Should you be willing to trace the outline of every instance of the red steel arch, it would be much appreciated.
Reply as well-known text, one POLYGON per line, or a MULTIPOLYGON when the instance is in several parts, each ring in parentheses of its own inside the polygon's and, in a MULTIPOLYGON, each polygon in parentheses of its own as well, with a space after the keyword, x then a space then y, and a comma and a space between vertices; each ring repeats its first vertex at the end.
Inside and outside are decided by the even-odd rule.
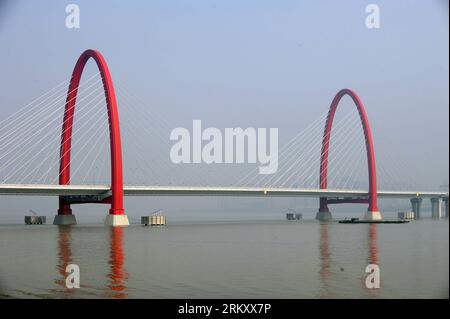
POLYGON ((332 102, 329 110, 325 126, 322 144, 320 171, 320 189, 327 189, 327 183, 328 160, 329 150, 329 145, 332 125, 336 110, 341 99, 346 95, 350 96, 357 107, 364 133, 366 148, 368 166, 369 180, 369 195, 368 199, 340 200, 329 200, 325 197, 320 198, 320 212, 328 212, 328 204, 339 203, 368 203, 368 212, 378 212, 377 197, 376 165, 372 137, 368 118, 364 107, 358 95, 353 91, 349 89, 343 89, 337 93, 332 102))
MULTIPOLYGON (((86 64, 90 58, 94 59, 101 74, 108 112, 110 143, 111 167, 111 196, 101 201, 103 203, 109 203, 111 206, 109 213, 115 215, 120 215, 124 214, 123 205, 123 188, 122 157, 119 119, 115 94, 112 79, 106 61, 98 51, 89 49, 82 53, 75 66, 72 75, 65 106, 65 110, 61 136, 59 180, 59 185, 70 185, 70 179, 71 142, 72 138, 73 119, 78 88, 82 73, 86 64)), ((65 199, 60 197, 58 215, 71 215, 72 211, 69 204, 65 199)))

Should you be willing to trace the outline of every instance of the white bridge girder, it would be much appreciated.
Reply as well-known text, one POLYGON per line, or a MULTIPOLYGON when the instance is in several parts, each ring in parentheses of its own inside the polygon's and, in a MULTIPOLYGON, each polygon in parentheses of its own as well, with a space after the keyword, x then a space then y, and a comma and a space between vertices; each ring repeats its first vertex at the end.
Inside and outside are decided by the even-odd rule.
MULTIPOLYGON (((207 187, 173 186, 124 186, 124 196, 236 196, 263 197, 268 196, 275 197, 318 197, 341 198, 363 198, 368 196, 368 190, 325 189, 281 188, 239 187, 207 187)), ((0 195, 54 196, 72 196, 75 198, 82 196, 94 196, 103 197, 110 193, 110 186, 106 185, 67 185, 25 184, 21 185, 9 184, 0 184, 0 195)), ((409 191, 388 191, 378 190, 378 196, 382 198, 410 198, 414 197, 433 198, 449 198, 449 192, 409 191)))

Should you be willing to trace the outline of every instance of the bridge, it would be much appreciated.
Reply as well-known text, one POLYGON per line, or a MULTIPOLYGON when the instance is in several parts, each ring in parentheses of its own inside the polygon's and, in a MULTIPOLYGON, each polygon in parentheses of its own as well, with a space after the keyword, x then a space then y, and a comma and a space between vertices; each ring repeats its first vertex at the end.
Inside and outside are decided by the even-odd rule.
MULTIPOLYGON (((43 151, 38 147, 32 155, 33 148, 48 137, 36 137, 40 129, 46 135, 46 122, 55 121, 52 117, 42 121, 44 129, 37 125, 33 130, 33 114, 29 114, 30 119, 26 119, 25 114, 29 112, 29 107, 16 115, 21 131, 17 136, 17 125, 5 126, 4 132, 0 134, 0 148, 4 153, 0 157, 0 171, 6 175, 0 184, 0 195, 55 196, 59 197, 59 208, 53 224, 68 225, 77 224, 70 205, 76 204, 101 203, 111 205, 105 223, 110 226, 125 226, 129 224, 123 205, 123 196, 241 196, 264 197, 314 197, 319 199, 317 216, 318 220, 327 221, 332 219, 329 204, 367 204, 367 211, 364 217, 370 220, 378 220, 382 219, 378 206, 378 198, 403 199, 410 199, 413 211, 419 216, 422 199, 428 197, 431 201, 433 214, 440 214, 442 201, 446 206, 446 213, 448 217, 448 192, 442 191, 398 190, 378 190, 375 152, 368 116, 360 98, 353 90, 343 89, 336 94, 323 121, 316 123, 316 127, 323 127, 320 143, 311 143, 310 130, 303 136, 309 147, 306 152, 289 154, 292 145, 285 148, 285 170, 275 177, 259 176, 250 176, 255 185, 212 186, 176 185, 124 185, 121 132, 118 107, 112 78, 104 57, 96 50, 86 50, 78 59, 70 79, 64 107, 59 143, 59 168, 57 176, 58 184, 48 183, 25 183, 26 179, 31 176, 37 176, 47 157, 40 161, 37 155, 43 151), (100 184, 96 185, 71 183, 72 140, 74 131, 84 131, 80 129, 74 130, 75 111, 82 73, 89 59, 95 60, 101 77, 103 99, 106 103, 107 130, 109 134, 110 162, 110 184, 100 184), (342 146, 334 155, 333 162, 337 161, 337 156, 346 155, 350 149, 356 151, 365 149, 365 159, 367 167, 368 189, 329 187, 330 177, 328 173, 330 164, 330 149, 333 149, 332 137, 339 133, 346 139, 359 135, 354 132, 355 123, 360 123, 363 138, 359 137, 363 142, 359 148, 353 140, 347 147, 342 146), (343 125, 332 127, 340 100, 346 96, 350 97, 357 110, 356 118, 343 120, 343 125), (317 174, 318 178, 318 187, 285 187, 287 181, 294 179, 307 181, 317 174), (317 163, 309 158, 305 158, 305 154, 311 154, 321 146, 317 163), (292 168, 296 166, 309 165, 299 173, 292 168), (8 182, 15 177, 19 182, 8 182), (282 184, 274 186, 281 180, 285 180, 282 184), (21 149, 18 145, 23 142, 25 145, 21 149), (30 168, 30 172, 26 172, 26 167, 30 168), (318 164, 317 171, 313 168, 318 164)), ((101 148, 97 145, 98 139, 91 149, 100 149, 95 159, 99 159, 101 148)), ((339 163, 348 164, 348 159, 339 159, 339 163)), ((350 176, 355 167, 350 166, 350 176)), ((40 112, 38 106, 33 106, 40 112)), ((55 153, 47 149, 50 154, 55 153)), ((90 140, 85 145, 91 144, 90 140)))
MULTIPOLYGON (((320 189, 282 188, 234 187, 209 187, 181 186, 177 187, 169 186, 128 186, 124 185, 123 190, 124 196, 239 196, 282 197, 327 197, 329 201, 351 199, 356 201, 360 200, 364 200, 370 195, 367 190, 320 189)), ((0 187, 0 195, 19 195, 42 196, 63 196, 65 200, 74 202, 83 200, 83 196, 86 202, 97 202, 107 197, 111 196, 111 187, 108 185, 66 185, 14 185, 2 184, 0 187)), ((440 198, 445 200, 449 194, 448 192, 431 191, 422 192, 402 191, 377 191, 378 197, 395 199, 410 198, 440 198)))

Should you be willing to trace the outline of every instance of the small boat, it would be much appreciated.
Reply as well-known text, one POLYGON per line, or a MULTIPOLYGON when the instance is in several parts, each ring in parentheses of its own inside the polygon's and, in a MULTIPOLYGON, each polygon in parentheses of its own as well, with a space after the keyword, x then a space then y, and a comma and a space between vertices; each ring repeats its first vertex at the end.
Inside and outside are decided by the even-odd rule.
POLYGON ((403 219, 397 220, 361 220, 358 218, 353 218, 349 219, 339 220, 339 223, 344 224, 398 224, 409 223, 409 220, 401 220, 403 219))

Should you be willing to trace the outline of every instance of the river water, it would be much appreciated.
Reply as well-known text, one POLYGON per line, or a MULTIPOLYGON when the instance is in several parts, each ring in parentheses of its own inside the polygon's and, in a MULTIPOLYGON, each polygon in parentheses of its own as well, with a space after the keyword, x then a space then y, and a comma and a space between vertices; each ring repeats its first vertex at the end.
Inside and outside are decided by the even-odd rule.
POLYGON ((171 223, 163 227, 145 227, 140 225, 111 229, 98 224, 61 227, 50 225, 0 225, 0 296, 23 298, 449 298, 449 220, 424 219, 406 224, 352 225, 334 223, 322 224, 313 220, 295 221, 281 220, 171 223), (368 264, 378 264, 380 271, 380 289, 368 289, 365 284, 366 276, 365 269, 368 264), (65 283, 67 264, 79 265, 81 288, 68 290, 65 283))

